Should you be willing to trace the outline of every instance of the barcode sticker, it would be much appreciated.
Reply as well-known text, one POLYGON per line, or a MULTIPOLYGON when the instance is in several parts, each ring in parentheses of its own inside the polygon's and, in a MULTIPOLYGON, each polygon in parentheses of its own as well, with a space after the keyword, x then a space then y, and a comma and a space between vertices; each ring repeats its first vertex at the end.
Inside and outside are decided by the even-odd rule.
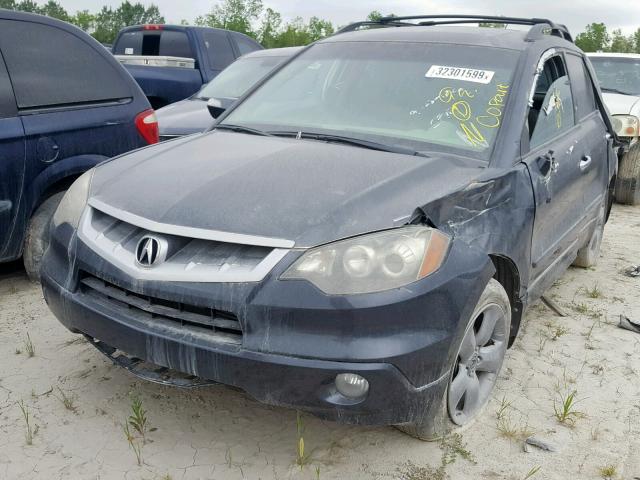
POLYGON ((470 68, 451 66, 432 65, 425 75, 428 78, 441 78, 465 81, 486 84, 490 83, 495 73, 494 71, 490 71, 470 68))

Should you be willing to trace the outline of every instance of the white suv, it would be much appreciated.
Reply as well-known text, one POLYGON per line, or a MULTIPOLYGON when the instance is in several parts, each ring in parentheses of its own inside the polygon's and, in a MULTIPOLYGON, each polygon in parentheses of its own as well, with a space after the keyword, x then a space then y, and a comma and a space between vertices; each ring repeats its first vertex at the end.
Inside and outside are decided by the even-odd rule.
POLYGON ((613 125, 620 140, 624 142, 623 155, 620 160, 616 186, 616 198, 618 202, 633 205, 640 203, 640 144, 638 140, 640 136, 640 54, 604 53, 589 53, 589 57, 594 68, 603 93, 603 97, 613 119, 613 125))

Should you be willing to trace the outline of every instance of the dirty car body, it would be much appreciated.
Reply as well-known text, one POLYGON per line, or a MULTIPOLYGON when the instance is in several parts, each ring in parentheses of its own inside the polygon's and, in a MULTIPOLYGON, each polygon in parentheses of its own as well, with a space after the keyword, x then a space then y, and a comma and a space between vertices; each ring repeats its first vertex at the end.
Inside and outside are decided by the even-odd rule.
POLYGON ((77 185, 73 209, 60 208, 43 270, 45 299, 64 326, 148 362, 240 388, 262 402, 305 409, 325 418, 360 424, 404 424, 432 412, 447 390, 453 363, 468 320, 489 280, 497 279, 508 294, 512 320, 508 340, 515 338, 523 311, 571 264, 596 229, 615 169, 615 157, 600 94, 582 52, 571 42, 552 35, 466 27, 409 26, 343 33, 313 44, 262 81, 203 135, 170 141, 102 165, 77 185), (356 399, 335 386, 340 374, 356 374, 367 380, 367 391, 356 399), (414 240, 423 235, 429 247, 441 240, 438 254, 415 257, 414 240), (368 271, 374 254, 382 258, 376 279, 368 271), (405 269, 420 269, 412 280, 404 278, 405 269))

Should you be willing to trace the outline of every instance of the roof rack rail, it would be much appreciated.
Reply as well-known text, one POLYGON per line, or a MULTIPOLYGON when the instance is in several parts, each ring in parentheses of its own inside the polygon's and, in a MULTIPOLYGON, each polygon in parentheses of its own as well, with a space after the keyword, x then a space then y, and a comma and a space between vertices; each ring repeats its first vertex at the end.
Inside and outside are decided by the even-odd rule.
POLYGON ((533 41, 540 38, 544 35, 550 34, 564 39, 573 43, 573 40, 566 26, 561 24, 557 24, 548 19, 540 18, 528 18, 493 16, 475 15, 414 15, 412 16, 393 16, 383 17, 378 20, 363 21, 354 23, 342 28, 336 33, 343 33, 357 30, 363 27, 394 27, 417 26, 429 26, 474 23, 498 23, 510 25, 528 25, 532 26, 526 38, 527 41, 533 41), (417 23, 410 22, 413 20, 422 20, 417 23))

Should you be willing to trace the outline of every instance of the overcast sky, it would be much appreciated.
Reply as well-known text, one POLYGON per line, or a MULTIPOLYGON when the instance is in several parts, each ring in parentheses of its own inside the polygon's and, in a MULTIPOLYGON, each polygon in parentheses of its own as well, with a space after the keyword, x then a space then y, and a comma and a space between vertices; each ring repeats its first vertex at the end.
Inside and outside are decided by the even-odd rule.
MULTIPOLYGON (((392 12, 398 15, 450 13, 457 13, 536 17, 549 18, 557 22, 566 24, 574 36, 583 30, 584 26, 592 22, 603 22, 611 29, 622 28, 625 33, 630 33, 640 27, 640 1, 636 0, 617 1, 603 0, 423 0, 263 0, 264 5, 272 8, 282 14, 286 20, 301 15, 305 20, 314 15, 331 21, 340 26, 363 18, 372 10, 378 10, 385 14, 392 12)), ((156 3, 168 22, 178 22, 183 19, 191 21, 197 16, 209 11, 216 0, 142 0, 143 4, 156 3)), ((104 5, 118 6, 121 0, 58 0, 70 13, 80 9, 98 10, 104 5)))

